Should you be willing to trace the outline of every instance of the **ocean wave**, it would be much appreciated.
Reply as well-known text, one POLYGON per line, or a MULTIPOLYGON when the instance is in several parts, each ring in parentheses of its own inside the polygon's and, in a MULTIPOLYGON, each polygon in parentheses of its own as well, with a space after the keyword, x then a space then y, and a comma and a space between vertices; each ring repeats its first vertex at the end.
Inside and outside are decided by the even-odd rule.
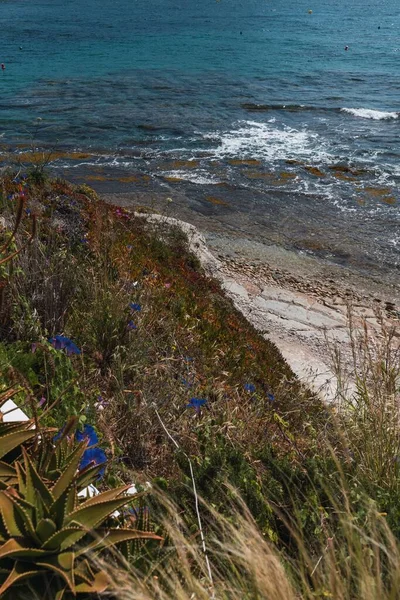
POLYGON ((349 108, 343 107, 341 111, 352 115, 356 117, 367 119, 378 120, 396 119, 400 116, 398 112, 382 111, 372 109, 362 108, 356 109, 358 108, 349 108))
POLYGON ((215 149, 215 156, 219 158, 228 157, 249 157, 272 161, 292 159, 312 159, 314 164, 321 162, 325 162, 331 158, 326 148, 326 143, 317 133, 304 129, 296 129, 286 126, 274 127, 272 123, 263 123, 251 121, 243 121, 238 123, 238 127, 230 131, 204 136, 206 140, 219 138, 219 147, 215 149))
POLYGON ((165 171, 160 174, 167 179, 175 180, 183 180, 188 182, 197 184, 202 185, 216 185, 222 182, 215 176, 204 169, 200 169, 188 172, 183 170, 177 170, 165 171))

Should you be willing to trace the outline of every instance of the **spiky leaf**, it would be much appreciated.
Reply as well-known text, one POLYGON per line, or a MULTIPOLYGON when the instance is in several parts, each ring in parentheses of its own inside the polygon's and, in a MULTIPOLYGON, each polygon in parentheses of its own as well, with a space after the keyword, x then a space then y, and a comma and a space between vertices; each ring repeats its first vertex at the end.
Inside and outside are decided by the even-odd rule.
POLYGON ((106 591, 110 584, 110 579, 104 570, 97 572, 90 584, 83 582, 80 583, 75 586, 75 592, 78 594, 82 593, 93 594, 101 594, 106 591))
POLYGON ((37 561, 38 566, 44 567, 54 572, 63 578, 73 593, 74 591, 74 568, 73 570, 75 556, 73 552, 64 552, 53 556, 49 556, 42 560, 42 559, 37 561))
POLYGON ((11 500, 5 491, 0 492, 0 510, 3 522, 6 529, 8 533, 11 537, 15 537, 22 536, 22 533, 19 527, 18 527, 15 513, 14 504, 11 500))
POLYGON ((30 578, 35 576, 41 572, 32 566, 28 563, 16 562, 12 571, 9 576, 0 588, 0 597, 12 586, 17 583, 20 583, 24 579, 30 578))
POLYGON ((10 465, 7 463, 0 461, 0 477, 3 478, 16 478, 17 474, 15 468, 10 465))
POLYGON ((50 508, 51 513, 56 522, 57 526, 60 528, 63 526, 66 516, 74 510, 76 505, 76 497, 77 497, 75 484, 71 484, 71 486, 65 490, 53 504, 50 508))
POLYGON ((43 557, 49 553, 44 550, 36 548, 31 548, 24 540, 10 539, 1 546, 0 547, 0 559, 7 558, 19 558, 27 560, 37 558, 43 557))
MULTIPOLYGON (((103 501, 103 493, 93 498, 90 499, 69 515, 66 520, 66 524, 78 523, 89 529, 95 527, 109 516, 115 511, 122 507, 126 504, 131 501, 131 497, 126 497, 103 501)), ((118 495, 129 488, 129 486, 123 486, 114 491, 117 492, 118 489, 118 495)))
POLYGON ((73 481, 75 477, 84 452, 86 448, 87 444, 83 443, 76 447, 73 453, 69 456, 66 468, 64 470, 52 489, 52 494, 55 499, 59 498, 62 493, 70 486, 73 481))
POLYGON ((36 528, 36 533, 40 540, 44 543, 57 531, 57 527, 53 520, 49 519, 42 519, 38 524, 36 528))
POLYGON ((81 549, 77 552, 77 556, 81 555, 89 551, 99 551, 116 545, 125 542, 140 539, 144 540, 148 539, 151 540, 162 541, 163 538, 151 532, 148 532, 130 529, 96 529, 95 532, 97 538, 90 544, 81 549))
POLYGON ((28 430, 19 431, 19 430, 0 436, 0 458, 1 458, 10 452, 30 439, 32 439, 36 434, 35 430, 28 430))
POLYGON ((85 528, 77 526, 64 527, 61 531, 56 532, 41 546, 45 549, 48 549, 54 551, 59 550, 66 550, 79 541, 88 533, 85 528))
POLYGON ((25 499, 32 504, 38 496, 43 502, 43 504, 48 505, 54 503, 54 497, 42 480, 36 470, 32 461, 25 450, 23 450, 24 459, 26 476, 26 484, 25 499))

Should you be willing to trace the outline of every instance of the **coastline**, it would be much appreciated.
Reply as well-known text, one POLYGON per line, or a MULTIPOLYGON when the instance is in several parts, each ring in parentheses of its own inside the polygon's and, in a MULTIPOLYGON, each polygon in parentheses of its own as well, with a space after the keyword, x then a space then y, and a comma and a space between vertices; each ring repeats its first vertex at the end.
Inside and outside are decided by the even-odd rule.
POLYGON ((348 323, 348 312, 351 311, 355 331, 361 331, 365 323, 369 329, 379 333, 383 324, 389 325, 399 320, 398 297, 394 303, 394 296, 391 289, 376 282, 359 276, 351 277, 351 273, 309 257, 300 256, 277 246, 269 247, 244 239, 235 239, 229 236, 199 230, 195 225, 167 215, 142 212, 134 213, 152 223, 161 223, 179 227, 188 236, 190 248, 196 255, 209 275, 219 280, 224 290, 235 306, 262 335, 274 343, 299 379, 330 402, 335 401, 341 393, 350 393, 354 389, 351 378, 346 382, 338 382, 334 372, 333 361, 335 351, 339 352, 345 369, 351 371, 351 338, 348 323))
POLYGON ((320 255, 316 252, 307 252, 294 248, 287 233, 288 224, 285 222, 285 232, 280 235, 271 234, 265 226, 260 227, 254 222, 255 216, 250 212, 226 213, 217 206, 210 207, 206 210, 190 197, 175 190, 159 191, 152 193, 140 191, 114 191, 100 182, 88 182, 106 202, 129 209, 141 210, 160 214, 190 223, 200 230, 213 253, 221 259, 232 258, 256 265, 263 265, 272 269, 277 268, 279 277, 281 271, 287 273, 289 277, 299 277, 309 280, 310 287, 322 287, 328 282, 349 291, 357 296, 375 297, 383 302, 390 302, 400 306, 400 277, 396 279, 393 275, 398 269, 389 272, 376 262, 367 269, 357 263, 335 262, 320 255))

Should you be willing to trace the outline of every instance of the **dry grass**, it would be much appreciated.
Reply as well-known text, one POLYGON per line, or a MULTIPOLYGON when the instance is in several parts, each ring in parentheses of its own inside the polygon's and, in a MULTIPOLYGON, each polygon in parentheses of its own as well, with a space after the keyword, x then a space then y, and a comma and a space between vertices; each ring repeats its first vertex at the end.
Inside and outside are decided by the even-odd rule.
MULTIPOLYGON (((328 523, 326 543, 311 555, 305 545, 301 528, 298 523, 292 534, 298 541, 300 552, 296 562, 280 552, 261 535, 247 508, 236 497, 236 505, 229 520, 216 513, 213 530, 208 530, 208 553, 211 562, 212 576, 210 580, 198 537, 189 534, 182 519, 178 515, 177 508, 163 497, 161 501, 166 514, 163 524, 167 542, 145 572, 131 568, 121 573, 117 566, 108 570, 111 577, 117 584, 117 600, 166 600, 172 598, 182 600, 199 600, 220 599, 311 600, 327 598, 338 600, 396 600, 400 594, 400 555, 398 542, 390 531, 383 517, 370 507, 367 512, 363 527, 357 526, 349 504, 345 503, 340 511, 340 521, 335 534, 331 535, 328 523)), ((116 565, 120 558, 115 555, 116 565)))

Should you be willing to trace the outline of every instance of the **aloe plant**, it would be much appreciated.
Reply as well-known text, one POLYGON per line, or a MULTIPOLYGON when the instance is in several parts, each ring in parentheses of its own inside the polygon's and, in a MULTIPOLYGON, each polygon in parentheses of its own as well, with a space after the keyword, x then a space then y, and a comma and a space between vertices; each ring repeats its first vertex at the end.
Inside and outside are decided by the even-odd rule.
POLYGON ((48 598, 64 599, 84 593, 87 597, 105 592, 111 585, 110 578, 104 570, 95 566, 94 557, 120 543, 138 539, 162 539, 153 533, 127 528, 112 528, 103 526, 112 513, 132 501, 132 496, 123 495, 130 486, 124 486, 104 492, 83 502, 79 501, 78 490, 87 474, 96 475, 100 466, 89 466, 79 473, 79 466, 87 446, 87 441, 79 443, 68 455, 68 460, 61 461, 66 465, 60 470, 60 458, 69 442, 65 435, 60 444, 54 445, 54 452, 44 452, 46 443, 43 439, 43 454, 38 462, 40 470, 22 447, 23 459, 14 462, 15 476, 11 475, 13 485, 2 484, 0 492, 0 597, 15 599, 19 591, 25 593, 34 586, 38 589, 47 590, 48 598), (39 470, 46 472, 51 477, 44 477, 39 470))
MULTIPOLYGON (((26 443, 36 437, 37 433, 34 428, 34 420, 30 420, 22 422, 4 422, 0 419, 0 490, 17 482, 17 473, 12 463, 21 456, 22 448, 22 444, 26 443)), ((4 403, 4 401, 12 396, 14 391, 11 389, 4 392, 0 393, 0 408, 4 403)))

